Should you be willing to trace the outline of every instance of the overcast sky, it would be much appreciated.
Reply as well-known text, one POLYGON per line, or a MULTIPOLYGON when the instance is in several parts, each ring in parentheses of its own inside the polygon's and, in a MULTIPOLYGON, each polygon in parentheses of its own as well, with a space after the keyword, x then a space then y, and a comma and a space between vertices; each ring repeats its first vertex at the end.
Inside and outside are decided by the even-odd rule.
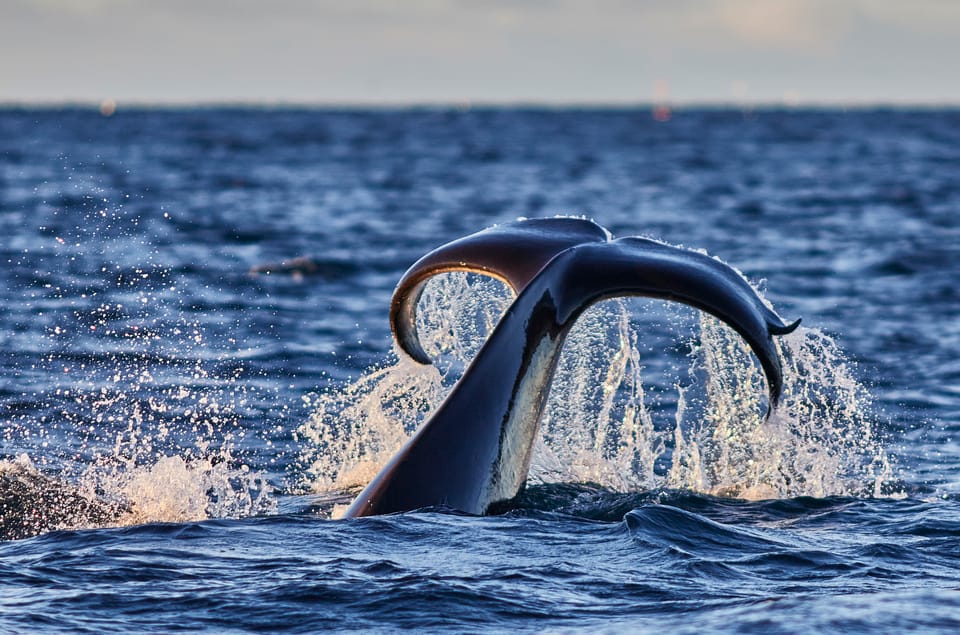
POLYGON ((41 101, 193 102, 244 101, 341 103, 482 102, 630 103, 634 102, 913 103, 960 104, 960 1, 945 0, 472 0, 0 0, 0 102, 41 101))

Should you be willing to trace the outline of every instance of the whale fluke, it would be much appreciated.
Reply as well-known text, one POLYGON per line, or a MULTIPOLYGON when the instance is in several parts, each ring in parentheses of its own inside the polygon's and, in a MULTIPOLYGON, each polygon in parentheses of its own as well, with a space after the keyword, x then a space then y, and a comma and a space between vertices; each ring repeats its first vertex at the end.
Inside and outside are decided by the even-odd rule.
POLYGON ((735 329, 750 346, 760 362, 767 379, 771 409, 777 405, 782 391, 782 371, 779 355, 772 336, 792 332, 799 324, 800 320, 788 325, 768 306, 743 276, 720 260, 697 251, 682 249, 649 239, 637 237, 625 237, 603 245, 585 244, 574 247, 563 254, 562 264, 566 270, 556 276, 564 281, 555 287, 560 300, 558 321, 562 324, 569 324, 584 310, 595 302, 612 297, 632 295, 663 299, 683 303, 711 314, 735 329))
POLYGON ((573 246, 589 242, 606 242, 611 237, 606 230, 592 221, 577 218, 558 217, 554 218, 519 220, 495 226, 443 245, 422 257, 407 270, 400 280, 393 295, 390 312, 390 322, 395 338, 403 351, 418 363, 431 364, 431 359, 422 348, 416 326, 416 307, 427 280, 437 274, 458 271, 477 273, 496 278, 507 283, 517 296, 546 264, 559 253, 573 246))
POLYGON ((414 306, 424 283, 433 274, 457 270, 477 271, 506 280, 519 293, 446 399, 350 505, 345 518, 412 510, 440 504, 469 513, 484 514, 492 507, 515 498, 525 483, 534 443, 563 341, 579 315, 595 302, 616 296, 637 295, 681 302, 710 313, 731 326, 745 339, 759 359, 767 379, 771 409, 776 405, 782 391, 782 369, 773 336, 791 331, 798 323, 785 324, 740 274, 727 265, 705 254, 638 237, 611 240, 608 233, 596 224, 576 219, 551 219, 547 221, 520 221, 469 236, 433 251, 415 264, 403 277, 395 293, 391 319, 402 348, 420 361, 429 362, 416 337, 414 306))

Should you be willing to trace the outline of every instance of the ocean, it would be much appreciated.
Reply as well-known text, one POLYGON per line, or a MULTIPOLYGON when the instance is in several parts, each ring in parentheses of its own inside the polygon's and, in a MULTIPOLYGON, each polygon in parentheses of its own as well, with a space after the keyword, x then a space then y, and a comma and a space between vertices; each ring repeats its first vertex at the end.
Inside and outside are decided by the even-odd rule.
POLYGON ((654 117, 649 108, 413 108, 347 109, 277 107, 125 108, 106 116, 94 107, 0 107, 0 423, 0 632, 108 633, 357 631, 730 633, 955 632, 960 628, 960 219, 960 111, 948 109, 678 109, 654 117), (512 299, 502 283, 462 272, 435 278, 423 294, 420 329, 436 364, 422 367, 395 350, 387 316, 394 286, 411 263, 435 247, 500 222, 559 215, 591 218, 617 236, 641 235, 709 253, 741 271, 787 321, 802 317, 802 327, 779 340, 785 363, 785 399, 768 419, 759 367, 734 331, 686 306, 642 297, 604 301, 581 317, 564 349, 525 492, 512 508, 484 518, 435 507, 388 516, 337 520, 343 509, 448 392, 512 299))

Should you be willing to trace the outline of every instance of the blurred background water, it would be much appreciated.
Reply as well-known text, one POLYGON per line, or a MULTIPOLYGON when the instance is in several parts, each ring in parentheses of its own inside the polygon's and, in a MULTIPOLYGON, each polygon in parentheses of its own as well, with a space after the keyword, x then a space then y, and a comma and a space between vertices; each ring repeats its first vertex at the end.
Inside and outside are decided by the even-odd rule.
MULTIPOLYGON (((0 386, 2 515, 0 629, 12 632, 264 631, 338 629, 722 631, 954 631, 959 625, 960 429, 960 112, 953 110, 679 110, 660 122, 646 109, 120 109, 109 118, 92 109, 7 108, 0 110, 0 294, 0 386), (627 401, 643 397, 656 455, 644 480, 540 479, 514 512, 482 519, 436 510, 344 522, 328 518, 352 493, 325 488, 318 463, 344 467, 319 425, 369 426, 362 406, 385 395, 384 376, 399 384, 415 371, 395 363, 386 315, 393 286, 408 266, 431 248, 500 221, 558 214, 585 215, 620 236, 638 234, 705 250, 744 271, 788 321, 802 315, 808 335, 826 338, 819 375, 802 359, 796 381, 856 383, 854 402, 819 392, 810 427, 860 436, 817 440, 819 470, 842 454, 844 474, 814 487, 810 472, 792 472, 760 489, 737 488, 739 463, 729 458, 725 482, 671 478, 680 395, 697 378, 687 368, 710 334, 693 313, 630 301, 634 342, 611 350, 640 351, 627 401)), ((455 369, 411 387, 433 393, 391 405, 409 430, 456 376, 455 369)), ((577 398, 589 399, 588 381, 606 368, 587 345, 571 352, 577 398)), ((435 311, 463 311, 475 291, 438 288, 435 311)), ((615 307, 585 323, 583 338, 618 322, 615 307)), ((782 458, 755 449, 750 459, 783 476, 782 458)), ((711 423, 702 407, 691 407, 683 426, 711 423)), ((555 436, 553 448, 577 450, 577 435, 555 436)), ((547 431, 569 424, 560 408, 547 431)), ((484 291, 474 313, 498 301, 484 291)))

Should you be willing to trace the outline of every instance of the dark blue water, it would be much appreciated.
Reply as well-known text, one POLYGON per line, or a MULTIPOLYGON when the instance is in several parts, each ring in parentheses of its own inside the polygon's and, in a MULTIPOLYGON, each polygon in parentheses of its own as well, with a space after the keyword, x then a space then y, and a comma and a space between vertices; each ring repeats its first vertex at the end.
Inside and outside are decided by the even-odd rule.
MULTIPOLYGON (((669 122, 655 122, 648 110, 349 111, 228 109, 122 110, 110 118, 91 110, 0 109, 0 378, 0 632, 102 632, 392 630, 536 630, 670 632, 955 632, 960 626, 960 246, 960 112, 948 110, 814 111, 678 111, 669 122), (745 490, 670 486, 668 475, 676 399, 670 379, 650 379, 650 411, 665 448, 655 467, 660 486, 625 491, 579 482, 535 485, 517 510, 481 519, 439 509, 351 521, 330 520, 331 506, 351 499, 311 485, 316 473, 304 462, 304 425, 316 415, 317 401, 392 360, 387 311, 393 286, 410 263, 435 246, 500 221, 554 214, 587 215, 619 235, 640 234, 706 250, 760 281, 780 314, 833 337, 865 395, 854 420, 877 442, 859 454, 883 454, 888 471, 853 470, 816 493, 774 456, 752 456, 794 479, 780 495, 740 497, 745 490), (310 266, 252 274, 251 269, 303 256, 310 266)), ((690 345, 643 348, 647 369, 684 365, 692 354, 690 345)), ((817 470, 857 440, 825 440, 817 470)), ((814 420, 815 428, 833 430, 834 416, 814 420)), ((803 368, 795 381, 822 381, 803 368)))

